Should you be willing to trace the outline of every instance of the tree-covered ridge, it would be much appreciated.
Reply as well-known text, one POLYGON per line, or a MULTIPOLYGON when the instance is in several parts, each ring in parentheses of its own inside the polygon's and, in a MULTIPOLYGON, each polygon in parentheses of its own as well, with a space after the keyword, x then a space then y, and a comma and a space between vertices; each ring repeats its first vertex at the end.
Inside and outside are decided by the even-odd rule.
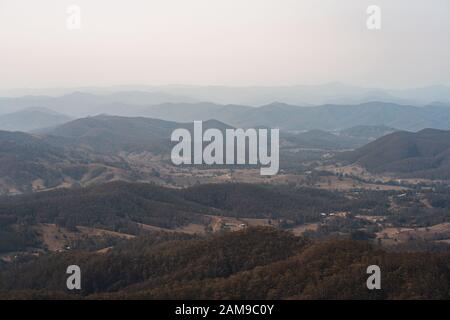
POLYGON ((357 207, 373 208, 378 202, 364 201, 351 201, 340 194, 329 191, 305 188, 292 188, 284 186, 260 186, 248 184, 217 184, 196 186, 184 189, 165 188, 151 184, 138 183, 114 182, 85 188, 60 189, 52 191, 0 198, 0 227, 12 224, 56 223, 60 226, 72 228, 79 225, 84 226, 105 228, 109 230, 136 233, 136 224, 140 223, 172 229, 190 223, 201 222, 203 215, 236 216, 252 218, 285 219, 297 223, 317 220, 322 211, 341 210, 357 207))
POLYGON ((7 298, 106 298, 129 299, 141 298, 148 299, 419 299, 448 299, 450 295, 450 254, 440 253, 389 253, 374 247, 366 242, 346 240, 312 241, 270 228, 251 228, 240 232, 204 237, 170 234, 157 234, 140 237, 122 244, 105 254, 76 252, 45 256, 34 260, 7 267, 0 274, 0 298, 7 298), (74 294, 65 290, 65 268, 70 264, 78 264, 83 271, 82 293, 74 294), (366 267, 373 264, 379 265, 382 271, 382 290, 369 291, 366 286, 366 267))

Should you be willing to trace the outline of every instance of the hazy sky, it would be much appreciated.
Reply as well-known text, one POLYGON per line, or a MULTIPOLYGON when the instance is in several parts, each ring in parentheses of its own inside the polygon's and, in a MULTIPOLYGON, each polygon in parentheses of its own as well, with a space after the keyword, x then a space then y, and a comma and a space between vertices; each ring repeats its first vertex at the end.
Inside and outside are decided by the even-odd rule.
POLYGON ((0 88, 98 86, 131 84, 276 85, 313 84, 337 81, 357 85, 385 87, 406 87, 450 83, 450 0, 192 0, 0 0, 0 88), (382 30, 372 32, 366 28, 366 9, 373 3, 382 8, 382 30), (81 7, 81 30, 67 30, 66 25, 66 9, 71 3, 81 7))

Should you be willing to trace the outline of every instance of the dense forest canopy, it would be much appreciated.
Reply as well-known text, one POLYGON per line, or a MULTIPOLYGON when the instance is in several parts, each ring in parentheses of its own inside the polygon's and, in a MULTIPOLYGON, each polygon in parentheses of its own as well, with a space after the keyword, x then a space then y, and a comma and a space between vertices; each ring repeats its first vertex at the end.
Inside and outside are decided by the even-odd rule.
POLYGON ((271 228, 251 228, 240 232, 204 237, 175 234, 156 234, 140 237, 122 244, 106 253, 73 252, 51 255, 7 267, 0 273, 0 297, 8 299, 38 297, 54 298, 189 299, 417 299, 448 299, 450 295, 450 254, 440 253, 389 253, 373 246, 364 241, 342 240, 313 241, 271 228), (65 268, 71 264, 78 264, 83 271, 82 293, 71 293, 65 289, 65 268), (366 267, 373 264, 379 265, 382 271, 383 290, 369 291, 366 286, 366 267))

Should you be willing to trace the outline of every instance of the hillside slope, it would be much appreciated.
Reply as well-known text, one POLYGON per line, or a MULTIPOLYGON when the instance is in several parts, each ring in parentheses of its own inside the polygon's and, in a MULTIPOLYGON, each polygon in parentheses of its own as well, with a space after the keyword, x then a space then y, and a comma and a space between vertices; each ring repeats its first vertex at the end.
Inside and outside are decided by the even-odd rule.
POLYGON ((268 228, 251 228, 243 231, 203 238, 160 234, 135 238, 105 254, 73 252, 56 255, 48 255, 31 262, 25 262, 0 272, 0 298, 84 298, 99 299, 103 298, 118 299, 431 299, 449 299, 450 254, 439 254, 421 253, 388 253, 375 248, 364 242, 340 240, 313 242, 296 237, 289 233, 268 228), (66 267, 72 264, 78 264, 83 271, 82 292, 77 294, 66 292, 65 287, 66 267), (366 283, 367 277, 366 268, 373 264, 378 264, 383 272, 382 290, 367 290, 366 283))
POLYGON ((412 177, 436 179, 450 179, 450 131, 446 131, 431 129, 426 129, 416 133, 402 132, 392 133, 366 145, 354 151, 340 154, 337 158, 352 163, 356 163, 361 165, 371 172, 382 173, 393 173, 405 177, 412 177))

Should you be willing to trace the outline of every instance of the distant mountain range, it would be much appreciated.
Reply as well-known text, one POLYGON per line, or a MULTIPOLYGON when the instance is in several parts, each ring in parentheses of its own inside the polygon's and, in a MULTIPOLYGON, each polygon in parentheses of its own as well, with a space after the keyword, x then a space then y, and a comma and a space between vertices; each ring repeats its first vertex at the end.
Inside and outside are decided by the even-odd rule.
POLYGON ((309 107, 276 102, 257 107, 238 104, 220 104, 209 102, 199 102, 195 99, 179 95, 157 92, 128 91, 103 94, 94 94, 79 92, 57 97, 39 96, 27 96, 16 98, 0 98, 0 112, 11 112, 7 115, 0 115, 0 124, 4 124, 2 129, 27 131, 66 122, 68 117, 41 111, 49 109, 75 118, 104 114, 131 117, 145 117, 177 122, 191 122, 195 120, 207 120, 214 119, 235 127, 262 127, 279 128, 285 131, 299 132, 316 129, 328 131, 340 131, 357 126, 385 126, 399 130, 416 131, 426 128, 432 128, 446 130, 450 129, 450 104, 437 102, 422 106, 382 102, 367 102, 356 104, 328 104, 309 107), (31 111, 36 112, 35 106, 41 106, 48 109, 39 108, 40 115, 34 116, 30 115, 31 111))
MULTIPOLYGON (((155 105, 170 102, 196 102, 197 100, 188 97, 176 96, 170 94, 159 92, 129 91, 124 92, 117 92, 105 94, 92 94, 84 92, 74 92, 64 95, 55 97, 51 96, 38 96, 4 97, 0 98, 0 114, 20 111, 23 109, 33 107, 43 107, 75 117, 80 117, 99 114, 107 111, 111 111, 111 105, 116 104, 125 104, 135 106, 136 110, 140 109, 139 107, 145 105, 155 105)), ((128 111, 133 114, 133 109, 128 111)), ((107 112, 111 114, 115 112, 107 112)))
POLYGON ((450 131, 445 131, 433 129, 426 129, 416 133, 404 132, 392 133, 351 152, 347 152, 339 155, 338 158, 347 162, 360 164, 371 172, 380 173, 393 173, 398 176, 405 177, 441 179, 450 179, 450 131))
POLYGON ((63 114, 54 111, 46 108, 28 108, 17 112, 6 114, 0 115, 0 130, 15 131, 22 131, 27 132, 48 127, 53 127, 64 123, 72 120, 72 118, 63 114))
MULTIPOLYGON (((152 95, 151 102, 146 98, 137 100, 151 104, 158 104, 168 102, 182 102, 207 101, 219 104, 232 104, 258 106, 269 104, 275 101, 282 101, 288 104, 306 106, 328 104, 358 104, 373 101, 414 105, 425 105, 439 101, 450 104, 450 87, 439 85, 406 89, 386 89, 361 87, 348 85, 336 82, 317 85, 268 86, 250 86, 244 87, 222 86, 167 85, 163 86, 147 86, 143 85, 103 87, 84 87, 67 89, 61 88, 0 90, 0 96, 21 96, 28 95, 41 96, 46 95, 59 96, 71 93, 75 91, 105 96, 119 92, 144 92, 148 95, 152 95)), ((135 104, 136 98, 123 100, 121 96, 121 100, 112 102, 118 102, 135 104)))
POLYGON ((187 122, 195 120, 204 120, 213 118, 236 127, 262 127, 279 128, 286 131, 303 131, 315 129, 330 131, 338 131, 358 126, 385 126, 401 130, 416 131, 426 128, 450 129, 450 107, 439 105, 431 105, 423 107, 418 107, 378 102, 371 102, 358 105, 326 105, 314 107, 301 107, 289 105, 282 103, 275 103, 257 108, 233 105, 229 106, 223 106, 211 104, 168 104, 142 109, 141 114, 149 117, 175 121, 187 122))
POLYGON ((281 101, 289 104, 305 106, 328 104, 357 104, 374 101, 378 101, 392 103, 418 105, 423 105, 439 101, 446 103, 450 103, 450 87, 440 85, 397 90, 361 87, 348 85, 337 82, 325 83, 327 84, 313 85, 273 86, 233 87, 221 86, 169 86, 157 87, 159 90, 173 94, 189 96, 201 101, 209 101, 221 104, 240 104, 257 106, 269 104, 275 101, 281 101))

